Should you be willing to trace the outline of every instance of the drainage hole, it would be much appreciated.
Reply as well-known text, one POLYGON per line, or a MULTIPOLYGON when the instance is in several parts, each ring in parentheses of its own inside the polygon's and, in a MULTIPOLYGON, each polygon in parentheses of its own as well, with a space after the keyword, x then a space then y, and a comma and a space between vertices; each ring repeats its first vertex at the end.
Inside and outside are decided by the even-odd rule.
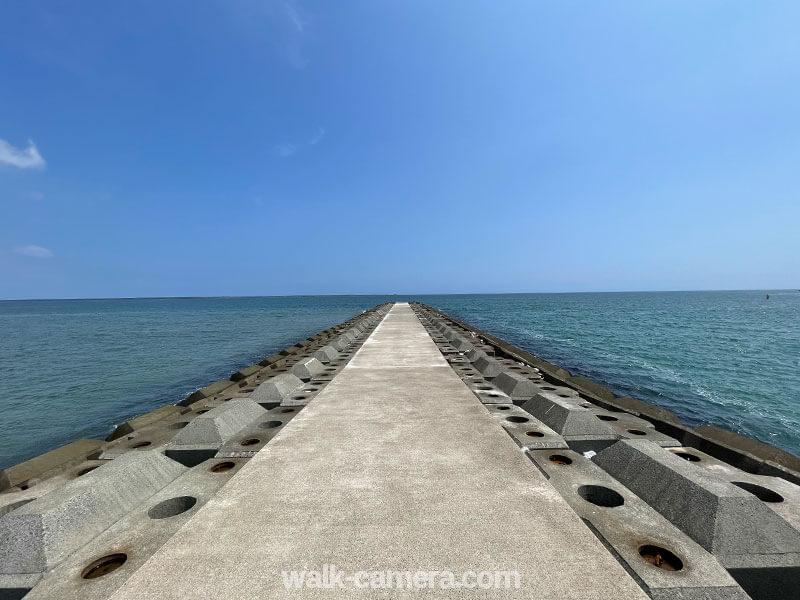
MULTIPOLYGON (((260 428, 267 429, 275 428, 280 426, 284 423, 282 421, 274 420, 270 421, 264 422, 259 425, 260 428)), ((287 411, 282 411, 285 412, 287 411)))
POLYGON ((202 409, 204 410, 197 411, 197 413, 195 413, 199 415, 202 414, 209 412, 209 409, 202 409))
POLYGON ((770 489, 754 484, 746 482, 730 482, 734 485, 754 495, 764 502, 775 503, 779 503, 784 501, 784 498, 779 494, 770 489))
POLYGON ((89 564, 82 572, 82 578, 87 579, 93 579, 101 577, 112 572, 122 566, 127 560, 127 555, 123 553, 115 553, 103 557, 89 564))
POLYGON ((629 428, 628 433, 639 436, 643 436, 647 435, 647 433, 643 431, 636 429, 630 429, 629 428))
POLYGON ((295 409, 293 408, 286 408, 280 411, 282 413, 290 413, 295 412, 295 409))
POLYGON ((564 465, 568 465, 572 464, 573 460, 566 456, 558 454, 554 454, 549 456, 549 460, 555 464, 564 465))
POLYGON ((508 416, 510 417, 506 417, 506 421, 508 421, 514 423, 524 423, 529 422, 530 419, 526 418, 527 417, 515 416, 508 416))
POLYGON ((497 410, 510 410, 510 408, 509 406, 501 405, 496 406, 497 410))
POLYGON ((543 386, 542 389, 544 390, 551 391, 555 391, 556 389, 555 387, 543 386))
POLYGON ((231 461, 227 461, 225 462, 221 462, 214 465, 210 467, 209 471, 216 473, 226 472, 232 469, 237 465, 231 461))
POLYGON ((607 507, 617 507, 624 505, 624 498, 616 491, 607 487, 596 485, 583 485, 578 488, 578 494, 586 501, 598 506, 607 507))
POLYGON ((526 432, 526 435, 530 437, 539 438, 544 437, 544 433, 537 431, 530 431, 526 432))
POLYGON ((596 416, 599 420, 613 422, 618 421, 618 418, 612 416, 606 415, 596 415, 596 416))
POLYGON ((140 441, 142 442, 138 442, 131 445, 130 448, 139 448, 146 447, 151 445, 151 441, 140 441))
POLYGON ((659 568, 670 571, 680 571, 683 567, 683 562, 673 553, 667 549, 652 545, 644 545, 639 548, 639 554, 644 560, 659 568))
POLYGON ((155 505, 148 510, 148 516, 152 519, 163 519, 175 516, 190 510, 197 503, 197 498, 190 496, 180 496, 163 501, 155 505))
POLYGON ((249 439, 242 440, 240 443, 241 446, 247 446, 259 444, 261 440, 258 438, 247 438, 249 439))
POLYGON ((674 454, 681 458, 690 462, 700 462, 701 458, 697 455, 686 452, 674 452, 674 454))

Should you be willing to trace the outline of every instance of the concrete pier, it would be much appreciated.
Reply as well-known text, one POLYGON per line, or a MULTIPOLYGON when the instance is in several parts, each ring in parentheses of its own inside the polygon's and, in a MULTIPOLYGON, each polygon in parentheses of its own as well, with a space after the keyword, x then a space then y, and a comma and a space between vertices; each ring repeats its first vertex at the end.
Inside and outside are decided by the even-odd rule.
POLYGON ((174 599, 182 600, 343 597, 508 597, 550 599, 643 599, 647 596, 489 413, 451 368, 407 304, 396 304, 344 369, 281 433, 246 465, 112 596, 115 600, 174 599), (292 570, 322 570, 326 564, 348 573, 364 571, 451 571, 459 576, 465 571, 517 571, 520 576, 520 589, 462 590, 358 589, 351 584, 338 592, 308 588, 287 591, 280 572, 292 570))
POLYGON ((723 430, 687 427, 669 411, 612 392, 424 304, 381 304, 189 394, 182 400, 122 423, 104 440, 81 440, 0 472, 0 600, 87 600, 431 597, 480 598, 708 600, 783 600, 800 597, 800 460, 784 452, 723 430))

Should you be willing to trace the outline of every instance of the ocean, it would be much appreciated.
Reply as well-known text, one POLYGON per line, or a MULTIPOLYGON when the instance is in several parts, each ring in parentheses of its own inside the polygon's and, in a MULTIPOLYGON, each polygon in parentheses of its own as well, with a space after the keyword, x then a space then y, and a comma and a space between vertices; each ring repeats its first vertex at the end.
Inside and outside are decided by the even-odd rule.
POLYGON ((165 404, 179 401, 188 393, 383 301, 420 300, 575 373, 591 378, 619 394, 630 395, 675 411, 687 425, 716 424, 800 454, 800 291, 772 291, 375 296, 334 296, 2 301, 0 305, 0 469, 18 463, 82 437, 103 438, 119 423, 165 404))

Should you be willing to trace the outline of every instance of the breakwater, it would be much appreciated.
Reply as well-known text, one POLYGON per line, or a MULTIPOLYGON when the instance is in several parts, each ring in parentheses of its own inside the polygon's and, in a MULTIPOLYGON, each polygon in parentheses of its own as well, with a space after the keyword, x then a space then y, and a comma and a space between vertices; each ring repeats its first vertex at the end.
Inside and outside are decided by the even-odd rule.
POLYGON ((338 548, 371 548, 361 557, 372 566, 383 557, 388 532, 370 528, 376 513, 395 521, 391 536, 416 542, 391 546, 390 556, 427 567, 434 548, 446 544, 453 565, 490 547, 523 573, 530 592, 539 597, 603 597, 636 598, 788 598, 800 588, 800 502, 797 457, 717 428, 690 428, 667 410, 608 390, 425 305, 381 305, 348 322, 311 337, 169 405, 120 425, 106 440, 82 440, 6 470, 0 475, 0 587, 8 597, 50 598, 228 597, 268 592, 277 582, 267 566, 319 559, 338 548), (553 571, 569 551, 583 566, 576 574, 553 571), (313 539, 309 549, 291 540, 313 539), (340 524, 330 531, 321 526, 332 521, 340 524), (432 494, 419 504, 420 489, 432 494), (456 526, 460 539, 447 540, 456 526))

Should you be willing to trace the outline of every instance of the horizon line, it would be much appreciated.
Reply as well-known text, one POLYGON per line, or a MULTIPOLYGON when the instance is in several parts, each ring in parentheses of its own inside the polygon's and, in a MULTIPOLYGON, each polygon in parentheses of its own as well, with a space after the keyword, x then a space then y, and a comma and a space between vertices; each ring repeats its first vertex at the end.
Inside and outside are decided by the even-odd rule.
POLYGON ((794 288, 753 288, 749 289, 694 289, 650 290, 563 291, 537 292, 472 292, 438 293, 434 292, 414 293, 359 293, 305 294, 272 294, 250 295, 218 295, 196 296, 163 296, 99 297, 33 298, 0 298, 0 302, 55 301, 124 300, 172 300, 270 298, 330 297, 396 296, 480 296, 505 295, 572 294, 669 293, 731 292, 771 292, 800 291, 794 288))

